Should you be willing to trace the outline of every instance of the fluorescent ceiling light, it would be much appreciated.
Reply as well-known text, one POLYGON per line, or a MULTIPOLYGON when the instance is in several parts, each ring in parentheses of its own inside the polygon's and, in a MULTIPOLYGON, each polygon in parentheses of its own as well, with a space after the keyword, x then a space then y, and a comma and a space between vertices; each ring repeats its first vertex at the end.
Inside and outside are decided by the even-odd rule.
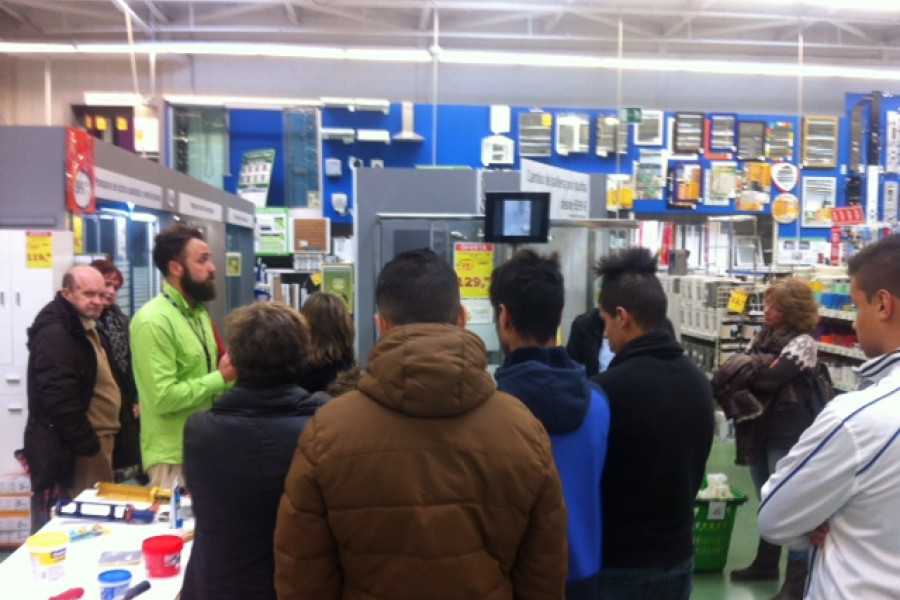
POLYGON ((7 54, 68 54, 77 52, 75 46, 68 44, 40 43, 19 42, 0 42, 0 53, 7 54))
POLYGON ((90 106, 139 106, 143 104, 143 97, 137 94, 122 92, 97 92, 85 91, 83 95, 84 103, 90 106))
POLYGON ((317 107, 322 105, 321 101, 316 99, 264 97, 222 96, 165 94, 163 98, 168 104, 190 106, 215 106, 238 107, 283 107, 302 106, 317 107))
MULTIPOLYGON (((597 69, 621 69, 629 71, 663 71, 741 75, 829 77, 896 81, 900 80, 900 70, 852 65, 828 65, 812 64, 686 60, 678 59, 603 58, 598 56, 440 49, 436 54, 441 63, 470 65, 597 69)), ((184 42, 149 42, 134 44, 55 44, 0 42, 0 54, 96 54, 105 55, 154 54, 280 57, 289 58, 420 63, 429 62, 433 59, 429 51, 414 49, 356 48, 344 49, 335 47, 276 44, 239 44, 184 42)), ((271 104, 291 105, 316 103, 310 100, 276 99, 271 104)), ((263 104, 263 99, 245 99, 254 104, 263 104)))
MULTIPOLYGON (((835 10, 840 9, 857 11, 890 12, 896 12, 900 11, 900 4, 895 0, 805 0, 802 4, 807 7, 811 6, 835 10)), ((758 3, 762 3, 783 5, 786 4, 784 0, 757 0, 758 3)), ((742 0, 741 5, 745 4, 742 0)))
POLYGON ((596 57, 573 55, 545 54, 510 52, 447 50, 442 49, 438 55, 440 62, 451 64, 514 66, 566 67, 573 68, 596 68, 602 66, 603 59, 596 57))

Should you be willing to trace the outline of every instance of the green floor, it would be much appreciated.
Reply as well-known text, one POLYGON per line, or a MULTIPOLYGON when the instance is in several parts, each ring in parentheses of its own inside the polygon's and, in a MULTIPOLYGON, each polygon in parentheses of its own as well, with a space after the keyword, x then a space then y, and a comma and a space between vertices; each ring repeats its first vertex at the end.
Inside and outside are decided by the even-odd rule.
MULTIPOLYGON (((779 585, 775 583, 731 584, 727 575, 734 568, 740 568, 750 563, 755 553, 757 541, 757 534, 755 517, 758 505, 749 475, 749 470, 745 467, 739 467, 733 464, 734 445, 715 443, 708 464, 707 473, 726 473, 733 487, 749 496, 749 500, 738 508, 727 565, 722 573, 700 574, 695 576, 693 600, 768 600, 778 592, 779 585)), ((0 551, 0 562, 8 556, 8 552, 0 551)))

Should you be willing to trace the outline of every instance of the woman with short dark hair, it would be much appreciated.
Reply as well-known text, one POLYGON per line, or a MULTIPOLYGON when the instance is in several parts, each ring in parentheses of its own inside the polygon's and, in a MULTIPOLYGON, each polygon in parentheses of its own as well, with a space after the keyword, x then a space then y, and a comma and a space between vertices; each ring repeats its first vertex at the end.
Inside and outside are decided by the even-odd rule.
POLYGON ((303 318, 296 310, 280 302, 259 302, 236 309, 226 320, 226 342, 237 377, 235 386, 216 400, 211 409, 194 414, 187 421, 184 437, 184 471, 191 492, 196 534, 181 594, 182 600, 246 600, 275 600, 273 543, 276 515, 286 476, 301 432, 317 409, 327 401, 328 396, 320 393, 311 395, 297 384, 308 363, 310 348, 309 334, 303 318))

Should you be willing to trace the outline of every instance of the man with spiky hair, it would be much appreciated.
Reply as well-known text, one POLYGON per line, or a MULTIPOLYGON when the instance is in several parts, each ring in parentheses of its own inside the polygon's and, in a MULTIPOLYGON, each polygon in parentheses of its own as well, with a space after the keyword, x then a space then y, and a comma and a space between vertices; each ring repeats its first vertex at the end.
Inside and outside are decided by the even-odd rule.
POLYGON ((646 248, 634 248, 600 259, 595 272, 601 277, 600 310, 610 347, 615 354, 607 370, 593 377, 607 394, 610 407, 610 429, 602 487, 604 542, 599 596, 605 600, 688 600, 692 589, 694 501, 703 479, 714 431, 714 405, 709 380, 688 357, 666 326, 667 299, 656 274, 656 260, 646 248))

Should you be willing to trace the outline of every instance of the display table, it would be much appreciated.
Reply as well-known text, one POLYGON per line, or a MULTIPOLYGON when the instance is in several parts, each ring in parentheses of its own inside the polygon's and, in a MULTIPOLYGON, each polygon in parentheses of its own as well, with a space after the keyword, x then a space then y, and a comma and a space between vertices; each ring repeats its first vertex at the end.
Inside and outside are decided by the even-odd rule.
MULTIPOLYGON (((55 516, 40 532, 69 532, 99 523, 110 533, 69 542, 65 563, 65 576, 53 582, 38 581, 33 575, 29 548, 25 543, 0 564, 0 596, 5 600, 47 600, 72 588, 83 588, 85 600, 96 600, 100 598, 100 589, 97 578, 101 572, 113 569, 125 569, 132 573, 131 587, 145 580, 150 582, 151 588, 139 596, 138 600, 174 600, 179 594, 192 543, 186 541, 181 557, 181 571, 179 575, 166 578, 148 578, 143 559, 139 564, 116 566, 100 565, 100 554, 106 551, 140 551, 143 540, 151 536, 171 534, 181 535, 193 529, 194 523, 192 519, 185 519, 183 529, 172 529, 166 522, 147 524, 96 521, 55 516)), ((77 498, 82 501, 102 502, 93 491, 86 491, 77 498)), ((135 508, 147 508, 148 504, 134 502, 135 508)), ((122 504, 118 502, 106 502, 112 504, 122 504)))

